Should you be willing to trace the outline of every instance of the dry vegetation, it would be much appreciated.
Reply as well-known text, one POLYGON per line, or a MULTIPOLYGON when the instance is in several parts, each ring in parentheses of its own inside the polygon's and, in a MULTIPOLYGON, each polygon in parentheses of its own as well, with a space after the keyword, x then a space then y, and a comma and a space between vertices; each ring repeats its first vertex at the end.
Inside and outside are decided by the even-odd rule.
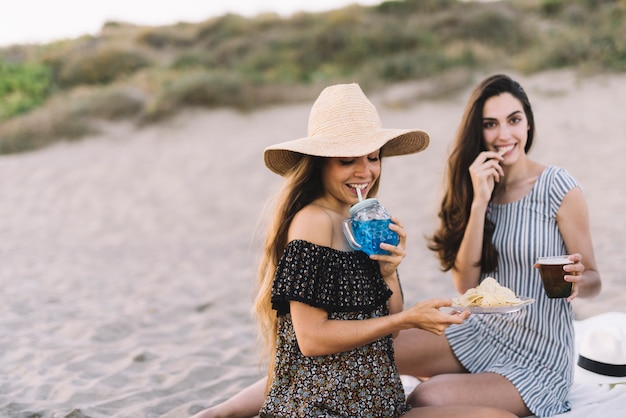
MULTIPOLYGON (((107 22, 98 35, 40 45, 17 45, 0 50, 0 153, 18 152, 37 148, 57 140, 79 138, 95 129, 98 120, 128 119, 140 125, 162 120, 189 106, 217 107, 228 106, 245 111, 271 104, 312 99, 326 84, 356 80, 371 90, 398 81, 426 79, 436 83, 446 74, 467 74, 472 71, 505 68, 527 73, 562 67, 576 67, 580 72, 626 71, 626 0, 515 0, 487 3, 462 2, 455 0, 406 0, 385 2, 373 7, 352 6, 323 13, 299 13, 287 18, 271 14, 248 18, 230 14, 195 24, 184 23, 160 27, 144 27, 118 22, 107 22)), ((451 83, 448 76, 435 91, 442 95, 462 87, 469 78, 461 76, 451 83)))

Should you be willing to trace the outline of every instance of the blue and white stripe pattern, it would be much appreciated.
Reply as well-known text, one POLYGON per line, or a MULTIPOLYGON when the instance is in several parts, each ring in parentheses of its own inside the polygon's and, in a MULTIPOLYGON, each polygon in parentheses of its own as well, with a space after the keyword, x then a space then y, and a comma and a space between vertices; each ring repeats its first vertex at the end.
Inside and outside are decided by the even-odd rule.
POLYGON ((472 373, 491 372, 504 376, 514 384, 529 409, 538 416, 550 416, 567 411, 570 407, 567 397, 573 378, 573 314, 571 306, 565 299, 550 299, 545 295, 538 270, 533 267, 537 257, 568 254, 556 221, 556 215, 566 193, 579 185, 564 169, 551 166, 542 172, 530 193, 520 200, 509 204, 490 204, 491 211, 490 218, 495 224, 494 242, 499 252, 497 271, 480 277, 493 276, 501 285, 511 288, 516 294, 536 299, 534 303, 515 313, 494 315, 472 315, 464 324, 448 328, 446 334, 452 348, 461 363, 472 373))

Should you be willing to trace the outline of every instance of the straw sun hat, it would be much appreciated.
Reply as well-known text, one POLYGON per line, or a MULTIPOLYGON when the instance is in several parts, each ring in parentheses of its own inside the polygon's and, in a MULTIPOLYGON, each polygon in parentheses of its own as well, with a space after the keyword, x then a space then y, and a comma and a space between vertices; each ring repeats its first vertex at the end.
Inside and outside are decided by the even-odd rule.
POLYGON ((414 129, 383 129, 378 112, 362 91, 357 83, 328 86, 322 91, 312 107, 309 118, 307 137, 280 143, 267 147, 264 152, 264 160, 267 167, 277 174, 284 175, 305 155, 325 157, 357 157, 367 155, 381 148, 381 156, 403 155, 419 152, 429 145, 429 136, 425 131, 414 129))

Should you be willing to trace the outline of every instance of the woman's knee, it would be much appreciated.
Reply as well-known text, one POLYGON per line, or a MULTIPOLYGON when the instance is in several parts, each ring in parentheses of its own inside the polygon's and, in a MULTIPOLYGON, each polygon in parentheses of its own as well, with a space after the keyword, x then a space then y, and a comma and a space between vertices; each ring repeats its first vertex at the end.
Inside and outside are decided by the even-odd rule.
POLYGON ((446 395, 445 393, 447 389, 440 383, 438 378, 436 376, 417 385, 415 389, 407 396, 407 401, 412 407, 434 406, 447 405, 446 395))

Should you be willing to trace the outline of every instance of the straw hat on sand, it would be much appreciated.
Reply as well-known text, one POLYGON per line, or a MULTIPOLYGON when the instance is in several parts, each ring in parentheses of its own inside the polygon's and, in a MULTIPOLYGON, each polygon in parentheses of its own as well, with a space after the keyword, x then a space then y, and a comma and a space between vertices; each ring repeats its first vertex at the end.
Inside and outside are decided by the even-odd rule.
POLYGON ((429 145, 429 136, 425 131, 414 129, 383 129, 378 112, 356 83, 329 86, 322 91, 313 105, 309 118, 307 137, 280 143, 267 147, 264 152, 264 160, 267 167, 276 174, 285 175, 305 155, 325 157, 357 157, 367 155, 381 148, 381 156, 406 155, 424 150, 429 145))

